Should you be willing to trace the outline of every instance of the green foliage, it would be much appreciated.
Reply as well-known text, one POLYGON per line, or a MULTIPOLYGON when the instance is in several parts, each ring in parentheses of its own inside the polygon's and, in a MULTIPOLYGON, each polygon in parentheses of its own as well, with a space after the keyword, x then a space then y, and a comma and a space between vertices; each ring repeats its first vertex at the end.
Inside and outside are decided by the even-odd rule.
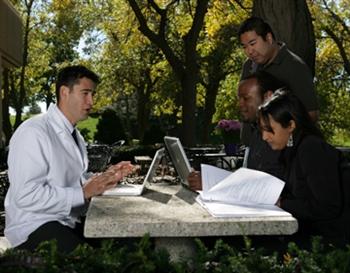
MULTIPOLYGON (((135 130, 140 139, 150 125, 148 122, 152 116, 173 115, 173 127, 180 123, 182 113, 183 94, 181 94, 181 80, 175 74, 164 54, 139 31, 139 25, 127 1, 110 0, 82 1, 55 0, 51 1, 34 1, 30 15, 28 39, 28 61, 24 77, 25 93, 24 105, 36 100, 50 102, 54 100, 54 83, 57 70, 62 66, 74 63, 82 63, 92 68, 103 78, 95 98, 96 111, 110 105, 117 105, 120 117, 128 122, 129 117, 137 121, 135 130)), ((209 0, 208 8, 196 47, 196 58, 200 73, 197 85, 196 113, 203 111, 210 116, 198 116, 198 137, 206 124, 214 123, 223 118, 238 119, 238 108, 236 94, 242 64, 245 57, 236 36, 238 24, 251 14, 254 0, 234 1, 209 0), (207 107, 215 104, 215 109, 207 107)), ((335 144, 344 145, 349 143, 350 128, 349 97, 349 75, 350 37, 348 0, 307 0, 313 19, 316 41, 316 83, 320 107, 320 125, 327 138, 335 144)), ((181 62, 185 60, 184 42, 193 22, 197 1, 155 1, 163 9, 167 8, 167 17, 164 38, 175 55, 181 62)), ((17 108, 20 86, 20 69, 15 69, 10 73, 11 94, 10 105, 17 108)), ((139 1, 150 28, 157 33, 161 31, 158 24, 159 17, 146 2, 139 1)), ((27 1, 12 1, 22 18, 25 27, 26 19, 29 15, 26 6, 27 1)), ((88 141, 93 141, 94 130, 90 129, 85 136, 88 141)), ((128 130, 131 124, 125 124, 128 130)))
POLYGON ((110 108, 106 108, 101 115, 101 116, 96 127, 96 132, 94 138, 94 140, 100 143, 107 144, 112 144, 117 141, 122 139, 125 140, 126 136, 122 122, 116 111, 110 108))
POLYGON ((238 100, 237 94, 239 78, 239 75, 229 75, 222 83, 222 85, 216 101, 216 112, 212 120, 216 123, 221 119, 239 119, 238 100))
POLYGON ((38 273, 79 272, 129 272, 133 273, 143 272, 147 273, 156 272, 183 273, 203 273, 207 272, 220 273, 259 273, 263 272, 282 273, 306 272, 311 273, 322 272, 345 273, 350 271, 350 246, 345 249, 325 248, 316 238, 310 251, 303 250, 293 243, 290 243, 286 253, 280 257, 276 254, 268 255, 264 254, 264 249, 255 249, 251 247, 249 238, 245 238, 245 246, 241 251, 219 239, 211 250, 200 241, 196 239, 197 251, 192 260, 171 261, 168 251, 161 249, 155 249, 149 236, 145 235, 142 239, 135 241, 133 245, 124 245, 113 239, 103 240, 101 248, 95 248, 85 245, 79 247, 74 251, 68 254, 58 253, 55 241, 42 244, 34 253, 30 253, 16 250, 9 250, 0 256, 1 273, 28 272, 38 273))
POLYGON ((83 136, 86 142, 93 142, 95 133, 96 133, 96 127, 98 122, 98 118, 90 117, 89 118, 83 121, 79 122, 77 126, 80 132, 83 136))
POLYGON ((331 1, 316 0, 314 1, 308 1, 311 13, 315 19, 314 24, 317 46, 316 65, 316 89, 318 94, 320 107, 320 125, 327 139, 333 143, 339 145, 346 145, 350 130, 350 111, 348 105, 350 104, 349 83, 350 85, 349 68, 345 65, 350 56, 349 45, 350 32, 349 31, 349 12, 347 0, 331 1))

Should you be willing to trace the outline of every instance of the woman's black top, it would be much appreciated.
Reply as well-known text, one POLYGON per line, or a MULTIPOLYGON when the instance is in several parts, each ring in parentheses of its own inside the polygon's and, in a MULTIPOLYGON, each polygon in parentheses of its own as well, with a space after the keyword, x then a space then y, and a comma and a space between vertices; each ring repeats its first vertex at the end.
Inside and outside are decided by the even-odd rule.
POLYGON ((339 174, 339 167, 340 155, 339 151, 319 137, 310 135, 298 136, 294 142, 294 146, 285 148, 282 152, 280 159, 284 167, 284 172, 286 184, 281 196, 281 207, 292 214, 298 220, 299 228, 298 232, 307 235, 320 235, 333 241, 342 240, 344 233, 344 226, 341 219, 341 215, 343 207, 343 200, 339 174))

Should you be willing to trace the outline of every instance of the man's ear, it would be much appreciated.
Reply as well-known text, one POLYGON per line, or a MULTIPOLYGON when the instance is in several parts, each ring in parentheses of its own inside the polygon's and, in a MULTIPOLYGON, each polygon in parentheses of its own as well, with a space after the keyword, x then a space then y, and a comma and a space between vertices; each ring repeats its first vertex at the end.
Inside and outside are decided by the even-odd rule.
POLYGON ((270 98, 273 94, 273 92, 269 90, 264 94, 264 101, 265 101, 270 98))
POLYGON ((269 44, 273 44, 274 40, 272 34, 271 33, 267 33, 266 36, 266 40, 269 44))
POLYGON ((68 86, 62 85, 60 88, 60 98, 63 99, 67 97, 70 91, 68 86))

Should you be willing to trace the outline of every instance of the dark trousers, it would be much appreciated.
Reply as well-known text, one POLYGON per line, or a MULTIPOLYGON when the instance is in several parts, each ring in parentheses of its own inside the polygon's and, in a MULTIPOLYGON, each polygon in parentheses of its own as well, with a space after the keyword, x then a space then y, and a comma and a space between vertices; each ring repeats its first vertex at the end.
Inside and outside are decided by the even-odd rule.
POLYGON ((23 249, 31 251, 35 250, 41 242, 52 240, 57 240, 57 248, 59 252, 69 253, 74 250, 77 246, 88 242, 83 235, 83 224, 77 223, 76 227, 73 229, 60 223, 56 221, 46 223, 39 227, 39 228, 29 235, 28 240, 22 244, 16 247, 16 249, 23 249))

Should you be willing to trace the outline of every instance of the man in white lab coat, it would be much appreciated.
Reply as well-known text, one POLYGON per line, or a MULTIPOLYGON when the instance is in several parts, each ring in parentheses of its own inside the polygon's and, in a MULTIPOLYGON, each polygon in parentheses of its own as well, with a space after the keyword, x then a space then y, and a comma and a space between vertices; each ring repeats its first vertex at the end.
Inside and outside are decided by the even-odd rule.
POLYGON ((61 70, 57 76, 56 89, 57 104, 51 104, 47 112, 27 120, 16 130, 10 142, 8 162, 8 170, 10 185, 5 201, 6 220, 5 235, 14 248, 33 250, 42 242, 56 238, 59 251, 69 252, 74 250, 76 246, 85 242, 82 232, 81 216, 83 216, 90 198, 100 194, 113 186, 132 170, 131 162, 121 162, 111 167, 104 173, 92 176, 87 173, 88 161, 84 140, 76 128, 77 122, 86 119, 93 105, 93 94, 100 79, 95 73, 82 66, 69 66, 61 70))

